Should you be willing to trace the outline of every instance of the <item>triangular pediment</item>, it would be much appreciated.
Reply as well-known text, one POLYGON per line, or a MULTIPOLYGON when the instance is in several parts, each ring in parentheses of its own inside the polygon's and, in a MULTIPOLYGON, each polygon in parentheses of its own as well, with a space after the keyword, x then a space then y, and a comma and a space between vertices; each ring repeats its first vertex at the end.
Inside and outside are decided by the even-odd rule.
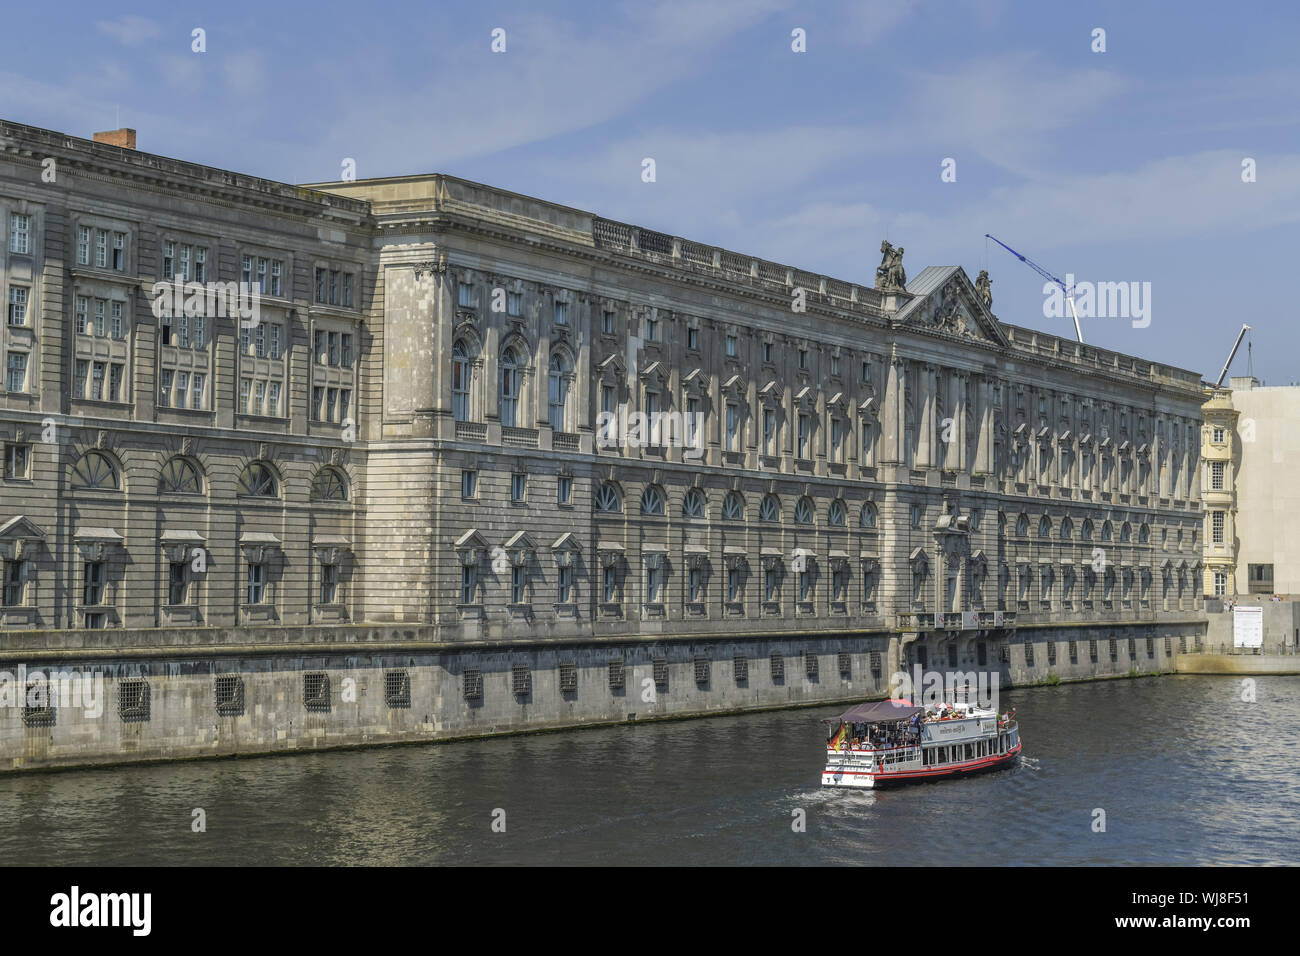
POLYGON ((895 323, 909 327, 981 341, 1000 347, 1008 347, 1008 341, 998 321, 988 309, 969 278, 960 266, 927 267, 907 285, 906 291, 914 297, 902 307, 894 318, 895 323))
POLYGON ((18 515, 3 524, 0 528, 0 539, 9 539, 44 540, 45 532, 24 515, 18 515))

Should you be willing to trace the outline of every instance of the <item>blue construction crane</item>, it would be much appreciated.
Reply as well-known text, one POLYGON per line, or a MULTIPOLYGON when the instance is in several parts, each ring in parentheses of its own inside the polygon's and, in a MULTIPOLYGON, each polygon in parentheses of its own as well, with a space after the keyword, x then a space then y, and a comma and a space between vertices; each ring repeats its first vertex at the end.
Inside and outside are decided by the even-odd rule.
POLYGON ((986 234, 986 238, 994 241, 1046 279, 1054 283, 1061 288, 1069 304, 1076 331, 1076 335, 1079 343, 1084 343, 1071 291, 1064 282, 1025 256, 990 235, 986 234))

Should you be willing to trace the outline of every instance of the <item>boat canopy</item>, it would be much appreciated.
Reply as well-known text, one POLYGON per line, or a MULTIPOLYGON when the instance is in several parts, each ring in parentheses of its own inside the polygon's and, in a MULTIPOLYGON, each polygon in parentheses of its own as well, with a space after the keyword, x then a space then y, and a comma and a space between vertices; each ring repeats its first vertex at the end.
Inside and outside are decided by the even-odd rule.
POLYGON ((923 713, 924 708, 917 706, 906 700, 887 700, 857 704, 837 717, 823 718, 822 723, 834 724, 839 722, 848 723, 880 723, 890 721, 908 720, 914 715, 923 713))

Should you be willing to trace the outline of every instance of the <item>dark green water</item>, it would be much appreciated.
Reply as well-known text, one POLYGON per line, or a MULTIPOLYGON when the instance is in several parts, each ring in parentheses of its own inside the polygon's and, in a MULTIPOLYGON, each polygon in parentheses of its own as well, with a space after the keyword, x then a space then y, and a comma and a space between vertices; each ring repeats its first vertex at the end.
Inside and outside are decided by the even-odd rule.
POLYGON ((876 793, 820 789, 824 736, 817 719, 835 708, 651 724, 474 742, 90 771, 0 776, 0 860, 7 864, 404 864, 878 864, 1300 864, 1300 774, 1295 732, 1300 719, 1300 677, 1257 677, 1255 703, 1241 701, 1241 681, 1231 678, 1165 677, 1004 692, 999 707, 1018 707, 1026 760, 1015 770, 876 793), (191 831, 193 809, 206 811, 207 832, 191 831), (1094 809, 1106 813, 1106 832, 1093 832, 1094 809), (505 833, 491 828, 497 809, 504 810, 505 833), (807 829, 796 833, 794 811, 803 811, 807 829))

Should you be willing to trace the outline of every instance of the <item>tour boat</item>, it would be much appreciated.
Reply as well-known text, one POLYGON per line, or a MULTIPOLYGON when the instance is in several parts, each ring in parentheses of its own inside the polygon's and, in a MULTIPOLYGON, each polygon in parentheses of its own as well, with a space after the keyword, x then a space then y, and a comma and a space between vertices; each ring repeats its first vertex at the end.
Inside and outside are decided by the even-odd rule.
POLYGON ((837 717, 822 720, 831 727, 827 747, 827 763, 821 781, 824 786, 874 788, 892 784, 976 773, 1010 766, 1020 757, 1021 743, 1014 711, 1003 716, 962 702, 928 710, 904 699, 857 704, 837 717))

